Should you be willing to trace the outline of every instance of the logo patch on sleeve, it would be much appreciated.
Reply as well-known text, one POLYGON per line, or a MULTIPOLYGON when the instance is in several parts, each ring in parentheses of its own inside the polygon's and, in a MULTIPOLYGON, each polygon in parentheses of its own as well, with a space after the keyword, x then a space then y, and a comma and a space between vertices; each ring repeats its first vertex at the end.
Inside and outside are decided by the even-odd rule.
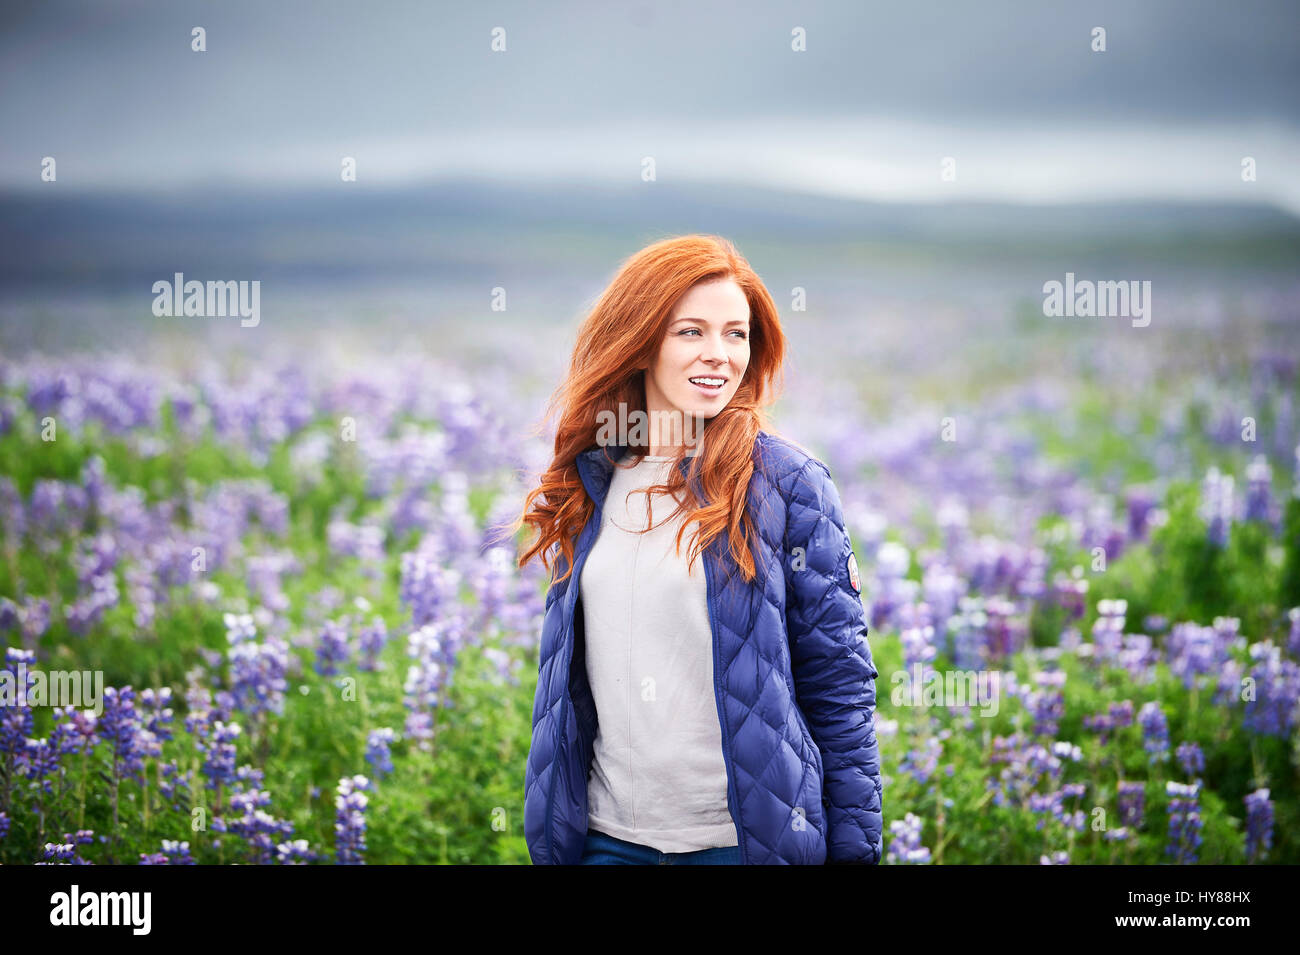
POLYGON ((849 580, 854 590, 860 595, 861 589, 858 566, 855 554, 851 549, 846 561, 849 580))

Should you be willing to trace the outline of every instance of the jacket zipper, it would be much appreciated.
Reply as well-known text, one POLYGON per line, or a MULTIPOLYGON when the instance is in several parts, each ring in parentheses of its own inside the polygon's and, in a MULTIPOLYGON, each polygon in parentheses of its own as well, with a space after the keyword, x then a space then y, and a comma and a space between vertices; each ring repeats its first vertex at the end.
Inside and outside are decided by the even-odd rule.
POLYGON ((747 848, 743 828, 738 821, 738 796, 735 790, 734 775, 730 751, 730 736, 727 729, 727 723, 722 702, 716 618, 714 603, 715 586, 713 580, 712 566, 708 553, 703 553, 702 557, 705 567, 707 594, 706 598, 711 628, 713 656, 713 676, 716 702, 720 726, 722 730, 724 764, 727 772, 729 810, 736 826, 741 856, 741 864, 748 864, 747 848))

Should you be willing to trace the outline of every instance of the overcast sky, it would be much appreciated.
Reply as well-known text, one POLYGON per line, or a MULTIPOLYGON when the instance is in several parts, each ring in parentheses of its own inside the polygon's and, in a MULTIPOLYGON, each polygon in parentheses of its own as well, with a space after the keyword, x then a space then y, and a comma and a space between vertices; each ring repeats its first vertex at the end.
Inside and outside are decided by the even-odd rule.
POLYGON ((143 189, 223 182, 267 188, 338 183, 341 156, 356 156, 361 181, 389 184, 454 174, 518 179, 639 180, 642 156, 654 156, 658 178, 767 183, 826 193, 885 199, 987 198, 1032 201, 1133 197, 1269 200, 1300 211, 1300 2, 1177 0, 1102 2, 709 2, 293 2, 261 0, 60 3, 5 0, 0 11, 0 188, 38 189, 41 157, 54 156, 61 189, 143 189), (1244 155, 1257 159, 1259 182, 1242 184, 1239 168, 1244 155), (956 158, 957 181, 940 180, 939 159, 956 158), (208 51, 192 53, 190 30, 205 27, 208 51), (1105 27, 1107 52, 1091 51, 1091 30, 1105 27), (791 30, 806 29, 807 52, 791 51, 791 30), (506 53, 490 50, 495 27, 505 28, 506 53))

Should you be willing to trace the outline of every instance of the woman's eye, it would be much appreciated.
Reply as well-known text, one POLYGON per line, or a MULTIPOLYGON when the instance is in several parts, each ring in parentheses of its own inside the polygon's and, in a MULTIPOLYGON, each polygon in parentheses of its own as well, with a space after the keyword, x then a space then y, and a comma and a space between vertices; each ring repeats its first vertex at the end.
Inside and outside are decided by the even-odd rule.
MULTIPOLYGON (((694 328, 687 328, 678 333, 680 335, 685 335, 693 332, 698 333, 699 330, 694 328)), ((735 334, 739 336, 742 340, 748 337, 744 331, 740 330, 735 330, 735 334)))

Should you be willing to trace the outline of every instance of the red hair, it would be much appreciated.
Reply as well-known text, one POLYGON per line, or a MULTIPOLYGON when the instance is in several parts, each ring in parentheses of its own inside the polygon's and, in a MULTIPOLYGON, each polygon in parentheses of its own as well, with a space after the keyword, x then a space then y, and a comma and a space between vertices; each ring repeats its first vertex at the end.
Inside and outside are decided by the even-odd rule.
MULTIPOLYGON (((578 475, 577 455, 596 446, 603 411, 620 420, 632 420, 633 411, 647 415, 643 366, 653 365, 664 339, 671 314, 679 299, 697 283, 731 278, 744 293, 750 308, 750 359, 737 390, 728 405, 705 424, 705 435, 685 477, 678 469, 687 447, 676 454, 667 484, 653 485, 645 493, 668 491, 679 503, 671 516, 686 514, 676 538, 678 553, 688 524, 699 521, 688 568, 711 541, 728 532, 730 555, 748 583, 757 573, 750 546, 757 532, 744 505, 754 467, 753 452, 759 430, 770 431, 765 410, 781 391, 786 342, 774 301, 755 272, 729 241, 714 235, 688 235, 656 241, 627 259, 579 328, 567 376, 550 399, 545 421, 559 408, 553 460, 527 498, 513 529, 529 524, 537 535, 517 564, 521 568, 540 551, 548 571, 555 548, 563 553, 567 570, 552 585, 571 575, 576 537, 594 514, 595 506, 578 475), (701 488, 708 503, 689 505, 688 485, 701 488), (621 403, 628 418, 618 415, 621 403)), ((630 447, 637 461, 649 448, 630 447)))

